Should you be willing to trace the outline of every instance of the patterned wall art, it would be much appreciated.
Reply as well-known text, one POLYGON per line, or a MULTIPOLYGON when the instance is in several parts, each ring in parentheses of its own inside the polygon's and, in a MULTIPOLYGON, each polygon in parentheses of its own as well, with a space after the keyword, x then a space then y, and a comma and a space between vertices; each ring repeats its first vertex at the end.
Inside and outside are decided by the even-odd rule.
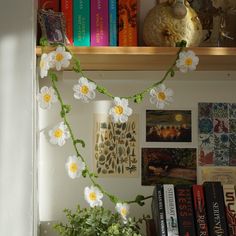
POLYGON ((105 114, 94 114, 94 172, 100 176, 107 177, 111 176, 128 177, 138 177, 139 156, 138 149, 139 151, 138 140, 138 115, 134 115, 130 116, 128 122, 124 123, 112 123, 109 116, 105 114))
POLYGON ((235 184, 236 182, 236 168, 234 167, 202 167, 201 170, 201 179, 202 183, 206 181, 219 181, 223 184, 235 184))
POLYGON ((142 148, 142 185, 146 185, 165 184, 196 184, 196 148, 142 148))
POLYGON ((191 119, 191 110, 146 110, 146 141, 149 142, 192 142, 191 119))
POLYGON ((236 166, 236 103, 199 103, 198 110, 199 124, 198 122, 199 138, 199 165, 204 166, 204 165, 219 166, 236 166))

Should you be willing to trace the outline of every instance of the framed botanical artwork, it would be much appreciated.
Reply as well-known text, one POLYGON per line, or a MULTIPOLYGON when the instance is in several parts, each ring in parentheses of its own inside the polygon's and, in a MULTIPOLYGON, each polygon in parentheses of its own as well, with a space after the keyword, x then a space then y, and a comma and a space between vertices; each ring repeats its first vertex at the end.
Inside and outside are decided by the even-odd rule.
POLYGON ((192 142, 192 133, 191 110, 146 110, 146 142, 192 142))
POLYGON ((51 10, 42 10, 44 9, 40 10, 38 14, 39 18, 39 20, 42 31, 43 36, 47 39, 49 43, 66 43, 65 25, 65 21, 63 13, 57 12, 55 12, 51 10))
POLYGON ((108 177, 112 176, 127 177, 137 177, 138 173, 139 162, 138 129, 138 115, 132 115, 126 123, 113 123, 111 120, 109 115, 105 114, 94 114, 94 140, 93 144, 94 150, 94 157, 93 162, 94 170, 99 176, 108 177))
POLYGON ((196 183, 196 148, 142 148, 142 185, 168 184, 192 184, 196 183))

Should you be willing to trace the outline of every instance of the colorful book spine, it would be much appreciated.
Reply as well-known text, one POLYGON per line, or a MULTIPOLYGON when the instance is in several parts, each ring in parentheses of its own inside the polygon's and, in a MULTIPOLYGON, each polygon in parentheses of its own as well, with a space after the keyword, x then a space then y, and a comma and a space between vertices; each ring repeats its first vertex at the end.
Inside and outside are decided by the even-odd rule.
POLYGON ((38 9, 43 9, 48 10, 50 9, 56 12, 60 11, 59 10, 59 0, 39 0, 38 3, 38 9))
POLYGON ((204 190, 206 205, 206 211, 208 223, 209 235, 212 236, 228 236, 227 222, 226 220, 224 202, 223 190, 222 186, 220 182, 206 182, 202 185, 204 186, 204 190))
POLYGON ((73 5, 73 36, 74 46, 90 46, 90 1, 86 0, 74 0, 73 5))
POLYGON ((112 46, 117 46, 117 0, 109 0, 109 45, 112 46))
POLYGON ((197 235, 200 236, 206 236, 210 235, 208 233, 207 219, 205 205, 205 200, 204 196, 203 187, 202 185, 194 185, 192 186, 193 196, 194 207, 196 222, 195 220, 196 224, 197 235))
POLYGON ((152 213, 156 230, 157 234, 160 236, 167 236, 166 225, 165 218, 164 203, 163 188, 161 184, 159 184, 155 186, 153 193, 153 198, 151 207, 152 209, 152 213))
POLYGON ((236 236, 236 197, 235 192, 234 185, 223 185, 224 197, 225 204, 226 214, 228 225, 229 235, 232 236, 236 236))
POLYGON ((177 236, 179 235, 178 224, 176 207, 175 196, 174 185, 172 184, 165 184, 163 185, 164 201, 165 215, 167 231, 167 235, 170 236, 177 236))
POLYGON ((118 42, 119 46, 136 46, 138 45, 137 28, 137 15, 138 1, 136 0, 118 0, 118 19, 119 17, 118 22, 119 22, 118 27, 119 30, 118 35, 118 42))
POLYGON ((193 200, 192 193, 192 189, 190 185, 177 185, 175 188, 176 206, 177 210, 178 222, 179 234, 185 236, 196 236, 195 224, 194 219, 193 200))
POLYGON ((73 44, 73 0, 61 0, 61 10, 63 13, 65 17, 66 29, 66 35, 69 42, 69 44, 73 44))
POLYGON ((108 0, 91 0, 91 46, 109 46, 109 33, 108 14, 108 0))

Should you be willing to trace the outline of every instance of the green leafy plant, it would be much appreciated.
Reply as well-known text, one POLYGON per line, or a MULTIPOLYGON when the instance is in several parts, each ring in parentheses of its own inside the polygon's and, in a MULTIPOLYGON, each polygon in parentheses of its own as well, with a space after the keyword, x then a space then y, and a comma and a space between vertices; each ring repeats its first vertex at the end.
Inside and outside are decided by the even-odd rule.
POLYGON ((74 213, 71 210, 67 209, 64 210, 68 221, 67 223, 59 223, 53 226, 59 234, 63 236, 123 236, 141 236, 140 232, 140 228, 139 226, 147 217, 142 218, 137 220, 129 218, 126 223, 123 223, 118 213, 113 213, 109 210, 103 207, 85 208, 81 209, 79 205, 74 213))

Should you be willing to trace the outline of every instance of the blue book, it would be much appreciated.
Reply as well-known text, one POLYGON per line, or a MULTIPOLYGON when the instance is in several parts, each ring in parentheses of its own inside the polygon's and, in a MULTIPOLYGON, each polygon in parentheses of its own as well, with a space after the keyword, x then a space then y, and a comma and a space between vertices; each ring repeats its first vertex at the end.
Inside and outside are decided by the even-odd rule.
POLYGON ((109 0, 109 45, 112 46, 117 46, 117 0, 109 0))
POLYGON ((74 46, 90 46, 90 0, 73 0, 73 32, 74 46))

